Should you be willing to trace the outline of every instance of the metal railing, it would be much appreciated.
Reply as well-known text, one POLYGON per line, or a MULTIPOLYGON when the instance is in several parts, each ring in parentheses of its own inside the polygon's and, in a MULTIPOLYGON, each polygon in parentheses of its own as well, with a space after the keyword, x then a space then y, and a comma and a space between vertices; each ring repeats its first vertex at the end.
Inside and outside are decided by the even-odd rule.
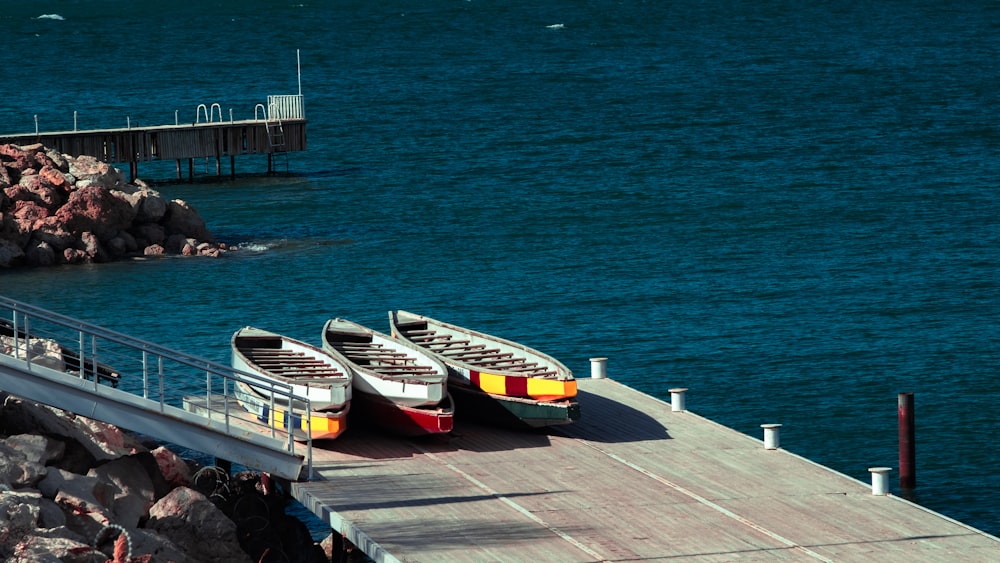
POLYGON ((304 453, 310 476, 312 468, 312 441, 309 426, 309 399, 294 394, 290 385, 174 350, 24 303, 0 296, 0 353, 23 361, 26 372, 43 366, 87 381, 82 387, 98 394, 102 385, 109 385, 142 398, 145 410, 164 412, 170 407, 182 408, 193 397, 204 400, 206 426, 219 427, 209 421, 221 421, 226 434, 238 439, 248 431, 285 442, 284 449, 291 454, 304 453), (270 397, 270 413, 287 410, 288 421, 301 420, 305 427, 301 435, 279 429, 277 417, 269 416, 262 420, 239 408, 230 409, 230 405, 237 405, 236 390, 239 383, 261 390, 264 397, 270 397), (305 444, 296 444, 297 438, 305 444))
POLYGON ((267 95, 267 106, 268 110, 266 120, 273 120, 304 119, 304 102, 303 97, 300 93, 299 95, 267 95))

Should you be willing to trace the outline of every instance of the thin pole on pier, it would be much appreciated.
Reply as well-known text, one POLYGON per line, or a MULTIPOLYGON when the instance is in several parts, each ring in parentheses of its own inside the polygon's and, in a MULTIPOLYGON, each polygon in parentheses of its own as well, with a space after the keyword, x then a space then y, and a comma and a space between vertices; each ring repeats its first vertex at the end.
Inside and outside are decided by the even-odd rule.
POLYGON ((900 488, 906 490, 911 490, 915 488, 916 481, 915 454, 914 393, 898 393, 899 456, 900 488))
POLYGON ((299 49, 296 50, 297 64, 297 68, 298 90, 298 95, 300 96, 302 95, 301 78, 300 54, 299 49))

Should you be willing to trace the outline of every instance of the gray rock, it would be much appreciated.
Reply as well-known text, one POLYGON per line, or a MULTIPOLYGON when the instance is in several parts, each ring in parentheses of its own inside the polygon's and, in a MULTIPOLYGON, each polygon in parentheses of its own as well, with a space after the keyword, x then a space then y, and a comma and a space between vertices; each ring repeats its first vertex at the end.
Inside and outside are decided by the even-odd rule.
POLYGON ((23 454, 28 461, 44 466, 62 457, 65 451, 65 444, 61 441, 37 434, 17 434, 2 440, 7 445, 23 454))
POLYGON ((132 457, 124 457, 91 469, 87 475, 97 478, 101 482, 113 487, 113 497, 111 505, 114 520, 117 524, 130 528, 136 527, 156 501, 153 483, 148 474, 145 467, 136 459, 132 457))
POLYGON ((152 507, 146 528, 157 532, 182 548, 187 555, 204 563, 249 563, 251 558, 241 549, 236 533, 236 524, 228 518, 211 502, 203 494, 186 487, 178 487, 152 507))
POLYGON ((0 484, 5 489, 32 486, 40 480, 46 473, 45 467, 36 462, 29 461, 22 452, 4 442, 0 442, 0 484))

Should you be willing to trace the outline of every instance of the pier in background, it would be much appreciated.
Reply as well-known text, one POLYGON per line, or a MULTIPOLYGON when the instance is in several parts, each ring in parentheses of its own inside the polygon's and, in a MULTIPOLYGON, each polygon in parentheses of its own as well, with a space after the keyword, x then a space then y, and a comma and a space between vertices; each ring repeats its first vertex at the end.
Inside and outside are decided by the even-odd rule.
POLYGON ((306 150, 306 123, 302 94, 268 96, 267 104, 256 104, 253 120, 224 119, 220 104, 197 106, 195 123, 181 123, 176 119, 173 125, 45 132, 0 135, 0 143, 23 145, 39 143, 73 157, 87 155, 112 164, 128 163, 131 182, 138 177, 138 162, 176 160, 177 179, 182 179, 183 163, 186 159, 189 179, 194 178, 194 158, 214 160, 216 175, 222 175, 222 159, 228 157, 231 177, 236 175, 235 157, 243 155, 267 155, 267 173, 273 173, 277 158, 284 158, 287 166, 287 153, 306 150))

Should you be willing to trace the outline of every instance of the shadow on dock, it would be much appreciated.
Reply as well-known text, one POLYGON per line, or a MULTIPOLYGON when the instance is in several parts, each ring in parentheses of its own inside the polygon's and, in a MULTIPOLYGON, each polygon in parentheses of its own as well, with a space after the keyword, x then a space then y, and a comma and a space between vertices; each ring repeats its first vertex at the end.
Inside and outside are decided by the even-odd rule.
POLYGON ((570 437, 604 443, 618 443, 642 441, 671 439, 667 428, 659 421, 648 414, 632 407, 600 395, 579 390, 577 398, 581 406, 582 418, 571 425, 553 428, 554 432, 570 437))

